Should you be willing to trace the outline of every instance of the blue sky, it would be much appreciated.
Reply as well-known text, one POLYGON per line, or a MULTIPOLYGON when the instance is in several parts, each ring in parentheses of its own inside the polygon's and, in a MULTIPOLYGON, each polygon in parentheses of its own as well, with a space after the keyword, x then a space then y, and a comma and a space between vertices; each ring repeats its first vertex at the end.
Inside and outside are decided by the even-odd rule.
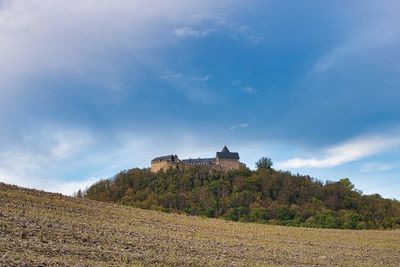
POLYGON ((225 145, 240 153, 242 161, 253 168, 256 160, 263 156, 271 157, 276 168, 309 175, 325 181, 349 177, 357 187, 366 193, 378 193, 385 197, 400 199, 400 16, 400 3, 396 1, 210 1, 78 0, 0 0, 0 181, 69 194, 103 177, 108 177, 123 169, 148 166, 152 158, 161 155, 175 153, 182 157, 212 156, 225 145))

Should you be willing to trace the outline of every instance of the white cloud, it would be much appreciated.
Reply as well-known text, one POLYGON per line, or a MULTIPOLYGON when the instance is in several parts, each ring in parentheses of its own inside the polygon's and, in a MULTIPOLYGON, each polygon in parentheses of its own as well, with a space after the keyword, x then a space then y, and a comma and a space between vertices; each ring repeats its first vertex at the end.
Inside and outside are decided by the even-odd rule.
POLYGON ((351 46, 345 46, 345 45, 341 47, 337 47, 333 49, 328 53, 324 55, 316 62, 312 68, 312 72, 316 72, 319 73, 324 72, 330 69, 335 66, 340 57, 344 56, 346 54, 351 52, 351 46))
POLYGON ((193 76, 185 75, 181 73, 169 71, 166 71, 165 74, 161 75, 160 78, 162 80, 176 80, 181 79, 182 81, 191 82, 189 81, 198 82, 205 82, 209 80, 210 79, 210 75, 198 76, 193 76))
POLYGON ((235 130, 241 128, 247 128, 248 126, 248 124, 246 123, 241 123, 243 124, 234 125, 230 127, 230 130, 235 130))
POLYGON ((195 37, 200 38, 205 37, 209 34, 214 31, 213 29, 203 30, 196 30, 189 27, 184 27, 180 28, 174 29, 172 33, 176 36, 179 37, 195 37))
POLYGON ((75 154, 83 152, 84 150, 94 142, 88 134, 80 132, 60 131, 62 132, 52 132, 52 139, 53 143, 51 149, 49 150, 49 154, 54 157, 60 159, 65 159, 74 156, 75 154))
POLYGON ((95 178, 91 178, 80 181, 54 181, 50 182, 47 186, 46 191, 60 193, 66 195, 72 195, 78 191, 79 189, 83 191, 100 179, 96 177, 95 178))
POLYGON ((380 172, 389 171, 400 167, 400 162, 369 162, 371 163, 366 163, 362 165, 361 170, 361 172, 365 173, 376 172, 380 172))
POLYGON ((245 37, 246 40, 251 42, 255 44, 261 43, 262 42, 266 39, 266 35, 262 33, 258 33, 260 34, 255 34, 249 35, 245 37))
POLYGON ((264 42, 267 37, 267 36, 264 32, 260 32, 255 29, 254 27, 247 25, 240 24, 240 23, 224 21, 226 22, 220 26, 223 27, 228 30, 229 33, 228 36, 237 41, 243 41, 256 45, 264 42))
POLYGON ((368 157, 400 146, 400 136, 396 135, 384 135, 380 136, 368 136, 360 137, 326 149, 322 151, 322 156, 309 158, 295 158, 276 164, 281 168, 327 168, 336 166, 368 157))
POLYGON ((160 76, 160 79, 165 80, 173 80, 183 78, 183 74, 181 73, 168 72, 165 74, 160 76))
POLYGON ((183 74, 178 72, 166 71, 162 76, 161 74, 160 79, 168 82, 169 83, 173 84, 173 87, 169 88, 170 90, 174 90, 182 94, 189 100, 203 103, 204 104, 212 103, 214 100, 214 94, 207 86, 205 82, 210 79, 210 75, 200 76, 192 76, 187 74, 183 74))
POLYGON ((210 75, 207 75, 203 76, 197 76, 192 78, 193 81, 204 82, 208 81, 210 79, 210 75))
POLYGON ((256 89, 254 89, 254 88, 250 86, 247 86, 241 89, 241 90, 246 93, 251 94, 252 94, 256 93, 256 89))
POLYGON ((24 135, 18 144, 0 153, 0 181, 27 187, 30 187, 69 194, 74 191, 69 191, 73 184, 81 185, 88 181, 65 181, 60 177, 67 168, 73 168, 77 166, 76 160, 82 157, 83 154, 94 142, 88 132, 75 129, 69 129, 53 127, 45 127, 37 132, 30 132, 30 134, 24 135))

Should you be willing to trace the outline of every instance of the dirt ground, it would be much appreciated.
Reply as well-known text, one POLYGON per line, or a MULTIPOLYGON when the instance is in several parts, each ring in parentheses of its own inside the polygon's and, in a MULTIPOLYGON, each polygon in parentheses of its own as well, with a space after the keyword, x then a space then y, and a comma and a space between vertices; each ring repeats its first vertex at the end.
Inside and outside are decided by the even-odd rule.
POLYGON ((297 228, 245 223, 239 223, 173 214, 169 214, 74 198, 33 190, 24 189, 0 183, 0 266, 146 266, 150 265, 191 266, 328 266, 400 266, 400 231, 362 231, 297 228))

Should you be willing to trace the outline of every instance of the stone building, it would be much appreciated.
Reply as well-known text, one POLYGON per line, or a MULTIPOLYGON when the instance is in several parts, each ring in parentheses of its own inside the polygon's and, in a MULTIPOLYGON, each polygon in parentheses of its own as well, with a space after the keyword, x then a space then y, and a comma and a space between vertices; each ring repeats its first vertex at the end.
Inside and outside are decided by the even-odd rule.
POLYGON ((177 155, 167 155, 169 156, 165 156, 154 158, 151 162, 151 171, 153 172, 157 172, 161 170, 165 170, 171 168, 179 168, 180 164, 181 166, 181 162, 178 158, 177 155))
POLYGON ((235 152, 230 152, 228 148, 225 145, 221 152, 216 152, 215 158, 208 158, 186 159, 180 160, 177 155, 170 155, 156 158, 151 161, 151 172, 157 172, 161 170, 166 170, 170 168, 174 168, 195 167, 204 167, 211 168, 219 170, 237 170, 242 168, 246 168, 245 164, 240 162, 239 153, 235 152))
POLYGON ((217 152, 216 155, 216 166, 217 166, 222 170, 236 170, 241 168, 245 168, 247 166, 239 161, 240 157, 239 158, 239 153, 235 152, 230 152, 228 148, 225 145, 221 152, 217 152))

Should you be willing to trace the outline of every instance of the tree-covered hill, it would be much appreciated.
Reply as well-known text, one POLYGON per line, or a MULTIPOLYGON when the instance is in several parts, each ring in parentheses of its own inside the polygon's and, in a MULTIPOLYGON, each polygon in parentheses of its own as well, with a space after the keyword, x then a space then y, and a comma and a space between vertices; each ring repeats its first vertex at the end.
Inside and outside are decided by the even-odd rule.
POLYGON ((237 221, 311 227, 355 229, 375 229, 400 228, 400 202, 396 200, 385 199, 378 195, 364 195, 353 186, 349 179, 345 178, 337 182, 329 182, 323 183, 308 176, 294 175, 289 172, 277 171, 271 168, 270 164, 258 164, 258 169, 254 171, 248 169, 237 171, 223 172, 202 168, 190 168, 156 173, 152 173, 147 169, 133 169, 121 172, 111 178, 99 181, 91 186, 84 192, 84 196, 90 199, 109 202, 116 202, 141 208, 172 212, 183 212, 188 214, 227 219, 237 221))

